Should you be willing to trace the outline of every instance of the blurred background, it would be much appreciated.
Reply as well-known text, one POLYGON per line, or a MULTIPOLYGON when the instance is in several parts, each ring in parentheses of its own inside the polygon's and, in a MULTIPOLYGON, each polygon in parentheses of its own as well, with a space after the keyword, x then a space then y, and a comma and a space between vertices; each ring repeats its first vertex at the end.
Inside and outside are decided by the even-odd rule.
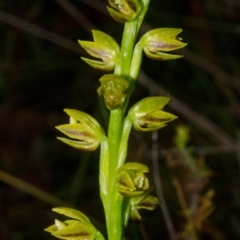
MULTIPOLYGON (((107 1, 93 0, 28 0, 8 1, 0 1, 0 185, 0 239, 5 240, 55 239, 42 230, 52 224, 55 218, 62 219, 50 209, 55 206, 72 206, 87 214, 98 229, 105 233, 103 210, 99 197, 98 176, 98 150, 91 153, 83 153, 69 147, 57 140, 56 136, 61 135, 54 127, 68 122, 68 116, 63 112, 63 108, 75 108, 93 115, 106 129, 108 114, 104 109, 96 91, 99 86, 98 80, 103 73, 93 69, 81 60, 79 56, 88 56, 78 44, 76 40, 92 40, 91 29, 98 29, 112 36, 120 43, 123 26, 110 18, 106 10, 107 1)), ((187 47, 179 52, 185 58, 169 62, 153 61, 144 56, 138 84, 130 102, 130 106, 144 97, 151 95, 170 96, 172 100, 166 110, 179 117, 159 132, 145 134, 133 131, 131 135, 128 160, 141 162, 147 164, 151 170, 150 177, 155 185, 154 193, 163 201, 162 205, 153 212, 143 212, 144 222, 138 225, 130 224, 127 230, 127 239, 157 240, 162 239, 240 239, 240 97, 240 2, 236 0, 191 0, 180 1, 174 0, 162 1, 152 0, 139 36, 152 28, 167 27, 182 28, 181 38, 188 43, 187 47)))

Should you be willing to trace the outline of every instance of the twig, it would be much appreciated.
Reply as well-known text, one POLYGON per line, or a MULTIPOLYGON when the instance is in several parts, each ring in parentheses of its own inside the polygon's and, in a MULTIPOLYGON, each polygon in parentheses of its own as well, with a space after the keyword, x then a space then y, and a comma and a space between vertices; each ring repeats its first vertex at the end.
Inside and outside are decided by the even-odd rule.
POLYGON ((12 186, 29 194, 36 197, 37 198, 54 206, 69 206, 69 204, 63 201, 44 191, 30 184, 12 176, 0 170, 0 180, 12 186))
POLYGON ((2 11, 0 11, 0 21, 4 22, 10 25, 23 30, 32 34, 38 37, 53 43, 69 50, 74 52, 83 54, 83 52, 77 43, 62 37, 58 35, 43 29, 35 25, 16 17, 6 13, 2 11))

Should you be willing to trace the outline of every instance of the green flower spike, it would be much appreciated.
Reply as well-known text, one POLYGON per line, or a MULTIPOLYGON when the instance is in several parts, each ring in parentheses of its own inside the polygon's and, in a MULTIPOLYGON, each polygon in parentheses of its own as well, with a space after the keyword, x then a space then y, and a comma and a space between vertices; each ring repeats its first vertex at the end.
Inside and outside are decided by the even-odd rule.
POLYGON ((106 71, 110 71, 114 69, 115 65, 116 62, 119 57, 120 50, 118 45, 116 41, 110 36, 103 32, 96 30, 92 30, 94 42, 87 41, 83 41, 79 40, 78 42, 88 53, 94 57, 102 59, 102 61, 94 60, 82 57, 83 60, 91 66, 97 69, 103 70, 106 71))
POLYGON ((109 0, 109 4, 114 8, 107 7, 109 13, 113 18, 115 20, 118 22, 123 23, 128 22, 134 20, 140 11, 141 10, 141 6, 138 0, 109 0))
POLYGON ((126 95, 126 89, 127 89, 129 85, 128 81, 121 77, 114 74, 107 74, 100 78, 100 81, 101 85, 98 89, 98 93, 100 96, 103 95, 105 102, 106 105, 109 110, 113 110, 121 106, 125 99, 126 95))
POLYGON ((75 220, 67 220, 63 222, 59 221, 60 220, 55 220, 55 224, 45 229, 45 231, 49 232, 54 236, 61 239, 72 240, 104 240, 104 239, 100 232, 98 232, 87 217, 82 213, 81 212, 74 209, 62 207, 58 207, 60 208, 53 208, 53 212, 54 211, 58 213, 74 219, 75 220))
POLYGON ((141 38, 140 43, 146 55, 150 58, 156 60, 171 60, 183 57, 180 55, 176 55, 165 53, 171 51, 185 47, 187 44, 180 41, 182 39, 180 38, 176 39, 177 35, 182 32, 182 29, 170 28, 157 28, 159 29, 155 29, 148 32, 141 38))
POLYGON ((154 210, 158 205, 159 207, 160 202, 157 198, 148 194, 154 189, 152 188, 145 192, 141 195, 130 199, 131 210, 130 211, 130 221, 134 223, 138 223, 142 221, 142 218, 138 211, 141 209, 150 210, 154 210))
POLYGON ((147 166, 143 164, 137 163, 132 163, 130 162, 123 165, 123 166, 118 169, 117 186, 119 193, 126 197, 135 197, 140 195, 146 190, 149 188, 149 183, 144 173, 149 172, 149 170, 147 166))
POLYGON ((105 136, 102 129, 96 120, 93 118, 88 114, 77 110, 70 109, 66 109, 64 110, 70 117, 70 124, 66 124, 62 125, 56 127, 57 129, 71 138, 75 139, 77 140, 72 140, 64 138, 58 137, 58 139, 71 146, 80 150, 91 151, 95 150, 100 145, 101 141, 105 136))
POLYGON ((131 119, 133 122, 133 126, 135 130, 142 131, 151 131, 159 129, 165 127, 167 122, 169 122, 177 118, 178 117, 174 115, 169 113, 162 110, 165 105, 170 101, 170 97, 148 97, 143 99, 134 105, 129 111, 128 115, 131 119))

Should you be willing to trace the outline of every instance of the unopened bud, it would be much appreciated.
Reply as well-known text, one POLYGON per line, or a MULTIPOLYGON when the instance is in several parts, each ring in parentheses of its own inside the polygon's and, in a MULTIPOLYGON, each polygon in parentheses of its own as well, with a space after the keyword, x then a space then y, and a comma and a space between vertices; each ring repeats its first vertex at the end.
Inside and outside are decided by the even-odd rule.
POLYGON ((134 20, 140 11, 141 10, 141 6, 139 1, 137 0, 109 0, 109 3, 112 8, 108 7, 107 8, 109 12, 109 13, 113 18, 115 20, 121 23, 129 22, 130 21, 134 20))
POLYGON ((100 78, 99 82, 100 80, 101 85, 98 89, 98 94, 103 96, 107 107, 109 110, 113 110, 121 106, 125 99, 126 95, 126 89, 127 89, 129 85, 128 81, 121 77, 114 74, 107 74, 100 78))

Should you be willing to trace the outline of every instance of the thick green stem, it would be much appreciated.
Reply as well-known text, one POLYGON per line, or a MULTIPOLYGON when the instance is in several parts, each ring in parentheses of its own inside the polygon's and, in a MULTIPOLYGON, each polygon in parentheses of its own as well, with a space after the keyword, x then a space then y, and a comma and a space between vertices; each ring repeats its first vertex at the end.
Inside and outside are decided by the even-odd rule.
MULTIPOLYGON (((125 102, 122 106, 117 109, 111 111, 110 116, 108 132, 108 150, 109 154, 107 158, 101 160, 101 168, 104 170, 100 170, 100 178, 106 185, 102 188, 101 195, 103 202, 106 216, 108 235, 108 240, 123 240, 126 226, 126 220, 129 216, 126 216, 126 206, 124 207, 124 197, 118 193, 116 186, 116 179, 117 169, 125 162, 129 135, 131 127, 131 122, 127 117, 123 126, 124 115, 130 96, 135 86, 136 78, 132 79, 130 74, 133 55, 133 51, 138 31, 147 9, 148 3, 146 6, 145 2, 149 2, 149 0, 143 0, 144 8, 140 15, 140 23, 137 19, 133 21, 126 23, 124 29, 121 47, 121 59, 116 64, 114 73, 125 78, 125 79, 129 80, 130 85, 125 102), (106 194, 104 193, 104 189, 106 190, 106 194)), ((138 71, 141 66, 137 66, 138 71)), ((141 63, 140 59, 137 64, 141 63)), ((136 73, 133 77, 137 77, 136 73)))
POLYGON ((132 120, 127 116, 126 116, 124 121, 122 133, 122 136, 119 149, 120 149, 119 153, 118 164, 118 168, 121 167, 124 163, 126 159, 128 149, 128 145, 129 135, 131 130, 132 124, 132 120))
MULTIPOLYGON (((108 174, 108 193, 107 197, 108 209, 106 213, 107 224, 108 232, 108 236, 109 240, 122 240, 123 238, 125 228, 122 210, 123 202, 123 198, 118 192, 116 186, 116 173, 119 166, 120 143, 121 141, 123 129, 123 121, 125 109, 126 105, 111 111, 110 116, 109 127, 108 131, 109 149, 109 160, 108 167, 109 165, 108 174)), ((121 51, 121 59, 119 62, 120 66, 116 66, 115 70, 115 74, 120 75, 129 80, 132 56, 137 32, 136 30, 137 26, 137 20, 130 22, 125 24, 122 42, 121 51)), ((124 163, 125 159, 120 162, 124 163)), ((124 147, 127 148, 127 146, 124 147)))

